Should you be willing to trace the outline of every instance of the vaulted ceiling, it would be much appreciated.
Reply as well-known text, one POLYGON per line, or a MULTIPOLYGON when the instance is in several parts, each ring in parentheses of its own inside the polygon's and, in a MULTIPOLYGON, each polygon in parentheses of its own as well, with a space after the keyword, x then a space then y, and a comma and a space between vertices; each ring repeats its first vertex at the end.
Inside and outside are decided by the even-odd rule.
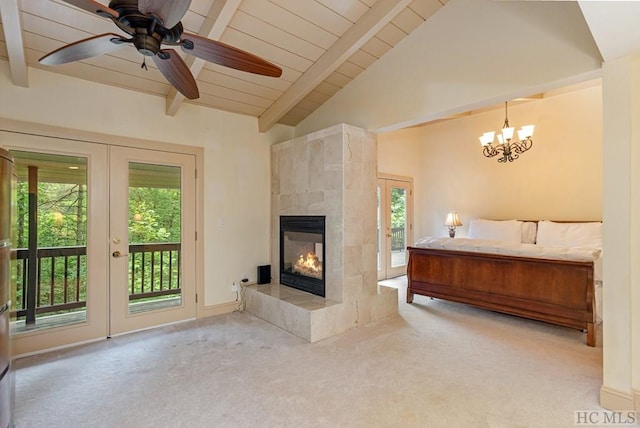
MULTIPOLYGON (((193 0, 182 21, 186 32, 214 39, 257 55, 281 67, 283 72, 280 78, 262 76, 239 71, 204 61, 180 52, 195 78, 200 92, 199 99, 187 100, 168 83, 152 61, 147 61, 148 70, 142 69, 143 56, 130 46, 111 53, 63 65, 45 66, 37 62, 42 56, 69 43, 104 33, 122 33, 110 20, 78 8, 62 0, 0 0, 0 59, 9 60, 13 84, 29 87, 28 71, 31 67, 166 98, 166 114, 175 115, 185 103, 234 112, 259 118, 259 129, 264 132, 277 123, 295 126, 338 91, 371 65, 446 4, 447 0, 193 0)), ((108 0, 97 0, 106 6, 108 0)))

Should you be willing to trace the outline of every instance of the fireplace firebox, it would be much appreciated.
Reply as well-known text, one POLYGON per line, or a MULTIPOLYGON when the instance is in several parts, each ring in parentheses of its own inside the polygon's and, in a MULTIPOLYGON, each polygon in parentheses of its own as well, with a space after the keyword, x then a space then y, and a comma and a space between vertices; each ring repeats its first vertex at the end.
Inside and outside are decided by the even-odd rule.
POLYGON ((325 216, 280 216, 280 283, 295 288, 320 296, 325 297, 325 216))

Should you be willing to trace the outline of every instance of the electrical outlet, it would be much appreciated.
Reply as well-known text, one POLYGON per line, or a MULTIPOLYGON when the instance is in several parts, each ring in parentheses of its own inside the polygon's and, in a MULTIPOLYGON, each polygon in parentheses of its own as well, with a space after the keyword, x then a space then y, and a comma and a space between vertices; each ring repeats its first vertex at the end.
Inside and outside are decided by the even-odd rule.
POLYGON ((233 282, 231 286, 231 291, 233 292, 237 292, 238 290, 238 288, 236 282, 233 282))

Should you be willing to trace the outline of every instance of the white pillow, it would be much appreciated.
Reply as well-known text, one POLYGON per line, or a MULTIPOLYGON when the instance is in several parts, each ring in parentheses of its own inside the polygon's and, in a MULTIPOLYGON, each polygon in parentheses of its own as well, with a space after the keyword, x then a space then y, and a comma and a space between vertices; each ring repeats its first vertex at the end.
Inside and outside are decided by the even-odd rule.
POLYGON ((538 224, 538 230, 536 244, 544 246, 571 247, 602 248, 602 222, 559 223, 550 221, 540 221, 538 224))
POLYGON ((521 243, 534 244, 536 243, 537 227, 537 222, 522 222, 522 234, 521 243))
POLYGON ((498 220, 472 219, 470 222, 467 237, 471 239, 480 239, 495 240, 517 242, 521 242, 522 238, 522 221, 514 220, 498 220))

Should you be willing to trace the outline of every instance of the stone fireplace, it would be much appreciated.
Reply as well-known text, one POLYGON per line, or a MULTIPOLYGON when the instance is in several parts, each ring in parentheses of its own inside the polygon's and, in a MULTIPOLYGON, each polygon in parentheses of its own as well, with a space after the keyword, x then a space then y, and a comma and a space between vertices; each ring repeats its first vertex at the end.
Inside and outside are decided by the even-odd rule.
MULTIPOLYGON (((312 216, 325 218, 325 229, 322 262, 322 274, 324 278, 325 297, 284 284, 288 281, 278 267, 271 284, 252 285, 246 288, 245 305, 247 311, 308 341, 313 342, 341 333, 349 329, 392 316, 398 313, 397 289, 381 286, 377 282, 377 151, 375 135, 358 128, 343 124, 271 146, 271 266, 280 267, 291 256, 281 253, 281 217, 286 216, 312 216)), ((313 238, 313 253, 320 252, 313 238)), ((297 234, 292 240, 306 237, 297 234)))

